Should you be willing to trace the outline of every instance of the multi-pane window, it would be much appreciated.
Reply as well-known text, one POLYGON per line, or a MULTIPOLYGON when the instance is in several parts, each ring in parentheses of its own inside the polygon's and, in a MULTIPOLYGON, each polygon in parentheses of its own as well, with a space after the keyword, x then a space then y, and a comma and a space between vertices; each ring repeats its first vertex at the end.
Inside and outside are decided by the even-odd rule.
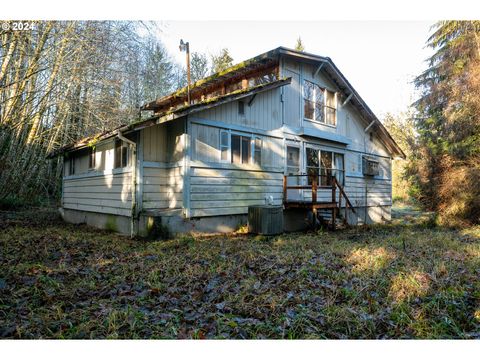
POLYGON ((303 84, 304 112, 304 118, 307 119, 334 126, 336 125, 336 97, 335 93, 328 90, 325 90, 316 84, 305 80, 303 84))
POLYGON ((230 162, 234 164, 252 164, 261 165, 262 147, 262 138, 236 134, 231 134, 227 131, 222 130, 220 133, 220 160, 230 162))
POLYGON ((128 165, 128 145, 121 140, 117 139, 115 142, 114 163, 114 167, 116 168, 120 168, 127 167, 128 165))
POLYGON ((251 138, 244 136, 232 134, 231 137, 231 162, 235 164, 247 164, 250 162, 251 152, 251 138))
POLYGON ((304 103, 304 117, 307 119, 324 122, 324 113, 323 109, 324 101, 324 91, 317 85, 313 83, 308 81, 304 81, 303 91, 304 103))
POLYGON ((306 163, 307 173, 309 176, 308 184, 312 184, 312 176, 316 176, 319 178, 318 183, 321 186, 328 186, 332 185, 332 177, 333 175, 342 186, 344 183, 344 161, 343 154, 327 151, 319 150, 312 148, 306 148, 306 163))

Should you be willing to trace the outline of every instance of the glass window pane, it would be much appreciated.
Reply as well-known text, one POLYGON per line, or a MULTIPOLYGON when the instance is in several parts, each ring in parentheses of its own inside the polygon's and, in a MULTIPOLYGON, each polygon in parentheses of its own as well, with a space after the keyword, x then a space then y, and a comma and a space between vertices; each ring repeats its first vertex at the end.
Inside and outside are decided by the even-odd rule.
POLYGON ((330 91, 326 91, 326 105, 333 108, 335 107, 335 93, 330 91))
POLYGON ((309 119, 314 119, 314 113, 315 109, 314 104, 313 102, 308 100, 304 100, 304 118, 309 119))
POLYGON ((241 148, 240 141, 241 137, 238 135, 232 135, 231 138, 231 159, 232 163, 239 163, 241 162, 240 153, 240 146, 241 148))
POLYGON ((228 159, 228 147, 222 147, 221 150, 221 160, 223 161, 227 161, 228 159))
POLYGON ((250 138, 246 137, 241 137, 242 139, 241 151, 242 153, 242 162, 243 164, 247 164, 250 162, 251 150, 251 143, 250 138))
POLYGON ((332 152, 322 151, 321 152, 321 184, 325 186, 327 186, 331 185, 332 167, 332 152))
POLYGON ((287 146, 287 166, 290 167, 295 167, 295 168, 299 167, 299 159, 300 149, 296 147, 293 147, 287 146))
POLYGON ((126 145, 122 145, 122 163, 121 161, 122 167, 126 167, 128 164, 128 149, 126 145))
POLYGON ((321 122, 325 122, 324 117, 324 113, 323 109, 324 109, 323 105, 319 104, 315 104, 315 120, 321 122))
POLYGON ((319 166, 318 151, 318 150, 310 148, 306 148, 307 162, 307 166, 313 167, 317 167, 319 166))
POLYGON ((262 139, 260 138, 255 138, 254 147, 254 163, 258 165, 261 165, 261 157, 262 143, 262 139))
POLYGON ((335 166, 335 176, 338 182, 343 186, 344 184, 344 155, 335 153, 334 155, 335 159, 334 168, 335 166))
POLYGON ((226 131, 221 131, 221 140, 220 142, 221 146, 225 146, 228 147, 228 132, 226 131))
POLYGON ((335 125, 336 119, 335 121, 336 110, 331 108, 326 107, 326 120, 325 122, 330 125, 335 125))
POLYGON ((315 85, 315 102, 323 105, 324 101, 324 91, 317 85, 315 85))

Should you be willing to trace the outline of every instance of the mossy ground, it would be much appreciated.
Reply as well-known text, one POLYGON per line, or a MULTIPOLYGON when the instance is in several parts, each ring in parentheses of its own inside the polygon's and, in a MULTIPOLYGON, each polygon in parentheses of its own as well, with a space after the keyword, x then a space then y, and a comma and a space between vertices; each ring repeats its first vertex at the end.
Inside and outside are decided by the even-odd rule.
POLYGON ((391 225, 357 228, 336 232, 300 233, 266 238, 244 235, 197 238, 187 236, 167 241, 132 240, 108 232, 62 223, 52 210, 36 210, 20 212, 0 212, 0 337, 5 338, 397 338, 480 338, 480 227, 457 230, 433 226, 420 217, 412 217, 411 221, 396 221, 391 225))

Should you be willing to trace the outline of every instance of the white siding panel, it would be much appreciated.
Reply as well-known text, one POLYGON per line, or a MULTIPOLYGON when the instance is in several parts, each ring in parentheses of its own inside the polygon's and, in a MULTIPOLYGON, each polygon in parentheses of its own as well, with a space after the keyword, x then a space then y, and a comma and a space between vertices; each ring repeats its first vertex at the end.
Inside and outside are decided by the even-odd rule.
POLYGON ((182 208, 183 202, 183 180, 182 169, 180 166, 176 166, 168 168, 152 167, 144 166, 143 189, 143 208, 147 210, 154 209, 173 209, 182 208))
POLYGON ((131 172, 124 172, 124 173, 100 175, 95 175, 79 178, 65 178, 63 182, 63 197, 62 202, 64 208, 69 209, 88 211, 128 216, 131 214, 131 172))
POLYGON ((283 177, 282 173, 218 168, 204 168, 194 167, 191 171, 191 191, 190 195, 191 211, 191 216, 195 217, 206 216, 213 216, 237 214, 247 214, 249 205, 260 205, 266 203, 266 198, 271 196, 275 205, 282 205, 283 177))

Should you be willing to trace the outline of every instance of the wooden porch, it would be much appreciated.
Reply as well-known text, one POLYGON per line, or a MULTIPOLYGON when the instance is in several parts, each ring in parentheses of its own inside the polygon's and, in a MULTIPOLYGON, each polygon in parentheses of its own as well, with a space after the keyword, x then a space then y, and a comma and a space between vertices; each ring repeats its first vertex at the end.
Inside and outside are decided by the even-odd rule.
POLYGON ((283 180, 283 205, 285 209, 301 209, 310 210, 313 215, 313 222, 312 226, 316 227, 321 220, 318 210, 327 210, 331 211, 331 229, 335 231, 336 225, 337 217, 341 215, 341 209, 344 208, 345 212, 343 218, 344 225, 347 225, 347 215, 349 210, 356 214, 356 212, 347 195, 344 189, 335 176, 329 176, 327 183, 331 185, 319 185, 319 177, 321 180, 321 175, 284 175, 283 180), (288 190, 311 190, 311 201, 307 200, 297 200, 288 198, 288 190), (310 185, 288 185, 288 178, 292 177, 307 178, 310 185), (319 190, 327 190, 331 191, 331 201, 318 201, 318 194, 319 190), (337 191, 338 193, 338 201, 337 198, 337 191))

